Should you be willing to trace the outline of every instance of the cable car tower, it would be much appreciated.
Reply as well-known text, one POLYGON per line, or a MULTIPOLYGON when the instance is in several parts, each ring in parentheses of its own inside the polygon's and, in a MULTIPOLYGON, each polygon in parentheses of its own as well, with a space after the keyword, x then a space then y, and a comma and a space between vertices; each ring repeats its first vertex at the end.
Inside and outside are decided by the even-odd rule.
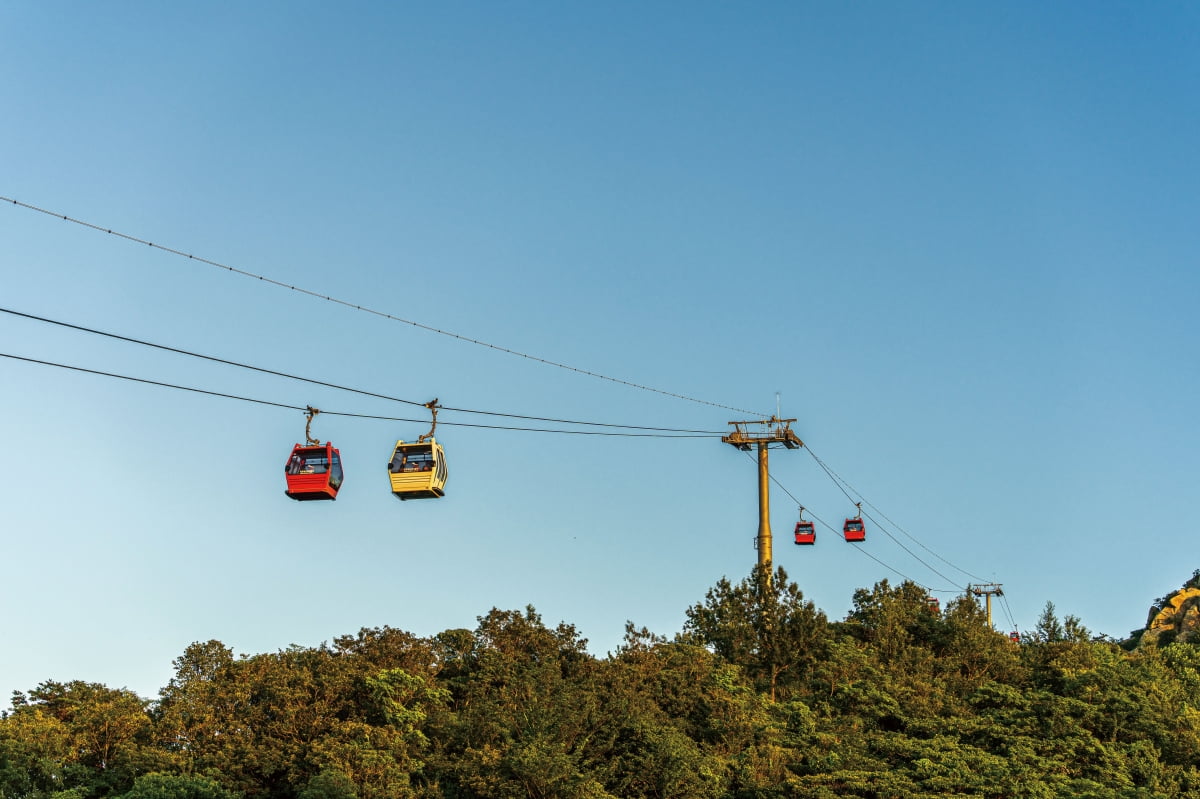
POLYGON ((994 629, 992 618, 992 595, 1003 596, 1002 584, 991 583, 989 584, 969 584, 967 587, 968 592, 976 596, 986 596, 986 610, 987 624, 990 629, 994 629))
POLYGON ((733 431, 721 438, 723 442, 747 452, 756 447, 758 452, 758 475, 759 523, 756 544, 758 555, 758 564, 769 572, 772 559, 772 535, 770 530, 768 452, 771 445, 781 445, 789 450, 803 447, 803 443, 789 426, 797 419, 779 419, 777 415, 767 419, 750 421, 728 422, 734 427, 733 431))

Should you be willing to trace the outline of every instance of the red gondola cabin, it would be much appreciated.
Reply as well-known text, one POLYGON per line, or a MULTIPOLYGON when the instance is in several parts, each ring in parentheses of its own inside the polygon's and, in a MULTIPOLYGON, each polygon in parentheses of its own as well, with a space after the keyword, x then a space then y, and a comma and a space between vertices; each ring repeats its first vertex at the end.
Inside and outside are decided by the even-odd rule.
POLYGON ((844 529, 844 537, 847 542, 859 542, 865 540, 865 529, 863 521, 859 516, 854 518, 845 520, 844 529))
POLYGON ((296 444, 285 467, 287 487, 286 495, 298 501, 323 500, 334 500, 343 481, 343 471, 339 451, 328 443, 311 446, 296 444))
POLYGON ((815 544, 815 530, 813 522, 801 520, 795 525, 795 545, 811 545, 815 544))

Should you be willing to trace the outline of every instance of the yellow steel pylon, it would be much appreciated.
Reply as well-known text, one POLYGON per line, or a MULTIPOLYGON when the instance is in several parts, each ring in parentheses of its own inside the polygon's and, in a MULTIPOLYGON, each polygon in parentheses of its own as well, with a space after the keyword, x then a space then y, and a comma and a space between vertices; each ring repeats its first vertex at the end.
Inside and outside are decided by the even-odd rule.
POLYGON ((797 419, 781 419, 774 416, 768 419, 752 421, 728 422, 735 428, 732 432, 722 437, 722 441, 744 451, 757 447, 758 459, 759 524, 756 545, 758 556, 758 565, 765 568, 769 578, 772 559, 772 538, 769 515, 769 487, 768 450, 771 445, 781 445, 789 449, 802 447, 803 443, 789 426, 797 419), (758 425, 761 429, 751 430, 750 425, 758 425))
POLYGON ((986 596, 986 612, 988 627, 993 629, 992 614, 992 604, 991 599, 993 595, 1003 596, 1002 584, 991 583, 991 584, 968 585, 967 590, 976 596, 986 596))

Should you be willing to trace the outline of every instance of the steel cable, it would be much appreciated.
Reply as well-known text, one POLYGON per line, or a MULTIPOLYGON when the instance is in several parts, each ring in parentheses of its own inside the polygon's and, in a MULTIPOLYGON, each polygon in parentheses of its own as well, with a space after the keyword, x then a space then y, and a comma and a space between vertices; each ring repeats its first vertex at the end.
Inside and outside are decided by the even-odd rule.
MULTIPOLYGON (((309 407, 293 405, 147 379, 27 357, 1 352, 0 357, 35 364, 173 389, 305 412, 309 407)), ((473 428, 511 431, 618 437, 663 438, 713 438, 713 435, 645 433, 630 433, 582 430, 566 430, 478 424, 461 422, 439 422, 444 425, 473 428)), ((415 423, 426 423, 428 419, 415 419, 356 413, 322 410, 324 415, 363 419, 415 423)))
MULTIPOLYGON (((419 407, 427 407, 426 403, 405 399, 278 371, 218 357, 204 354, 60 321, 0 307, 0 312, 53 325, 175 353, 284 378, 419 407)), ((439 406, 442 410, 552 423, 676 433, 693 433, 709 435, 722 435, 719 431, 666 428, 571 420, 439 406)))
POLYGON ((11 198, 0 196, 1 201, 101 232, 243 276, 362 312, 405 324, 430 332, 594 378, 674 398, 754 416, 765 416, 759 413, 649 386, 583 369, 483 341, 331 296, 166 246, 11 198))

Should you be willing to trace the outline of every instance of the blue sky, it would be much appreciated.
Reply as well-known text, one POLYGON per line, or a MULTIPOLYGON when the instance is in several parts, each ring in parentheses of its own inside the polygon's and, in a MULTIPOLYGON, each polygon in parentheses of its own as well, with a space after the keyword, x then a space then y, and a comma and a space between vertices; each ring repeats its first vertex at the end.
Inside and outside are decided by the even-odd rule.
MULTIPOLYGON (((1200 14, 1191 4, 645 4, 118 4, 10 3, 1 8, 0 195, 447 331, 638 384, 766 414, 780 407, 815 453, 921 544, 895 534, 944 575, 935 574, 875 529, 862 547, 894 572, 821 528, 813 549, 787 543, 797 508, 780 489, 772 492, 775 560, 832 619, 845 615, 854 590, 900 573, 950 597, 973 576, 1002 583, 1016 624, 1029 629, 1048 599, 1095 631, 1120 637, 1144 623, 1148 604, 1200 568, 1187 517, 1195 496, 1197 355, 1200 14)), ((587 437, 439 427, 451 470, 443 501, 396 503, 383 471, 393 441, 426 431, 423 425, 318 416, 314 432, 342 449, 348 477, 337 503, 293 503, 283 495, 282 465, 305 424, 302 414, 0 359, 0 411, 13 470, 2 518, 0 696, 50 679, 99 681, 154 697, 188 643, 216 638, 244 654, 308 645, 384 623, 420 634, 473 625, 489 608, 537 607, 548 623, 573 622, 599 656, 619 645, 626 619, 670 636, 718 578, 743 578, 755 562, 756 492, 753 461, 718 441, 587 437)), ((717 431, 742 414, 571 373, 301 295, 9 204, 0 205, 2 307, 403 398, 495 412, 717 431)), ((412 417, 411 408, 163 353, 0 314, 0 352, 275 401, 354 413, 412 417)), ((838 524, 852 507, 805 451, 773 451, 773 475, 820 518, 838 524)))

